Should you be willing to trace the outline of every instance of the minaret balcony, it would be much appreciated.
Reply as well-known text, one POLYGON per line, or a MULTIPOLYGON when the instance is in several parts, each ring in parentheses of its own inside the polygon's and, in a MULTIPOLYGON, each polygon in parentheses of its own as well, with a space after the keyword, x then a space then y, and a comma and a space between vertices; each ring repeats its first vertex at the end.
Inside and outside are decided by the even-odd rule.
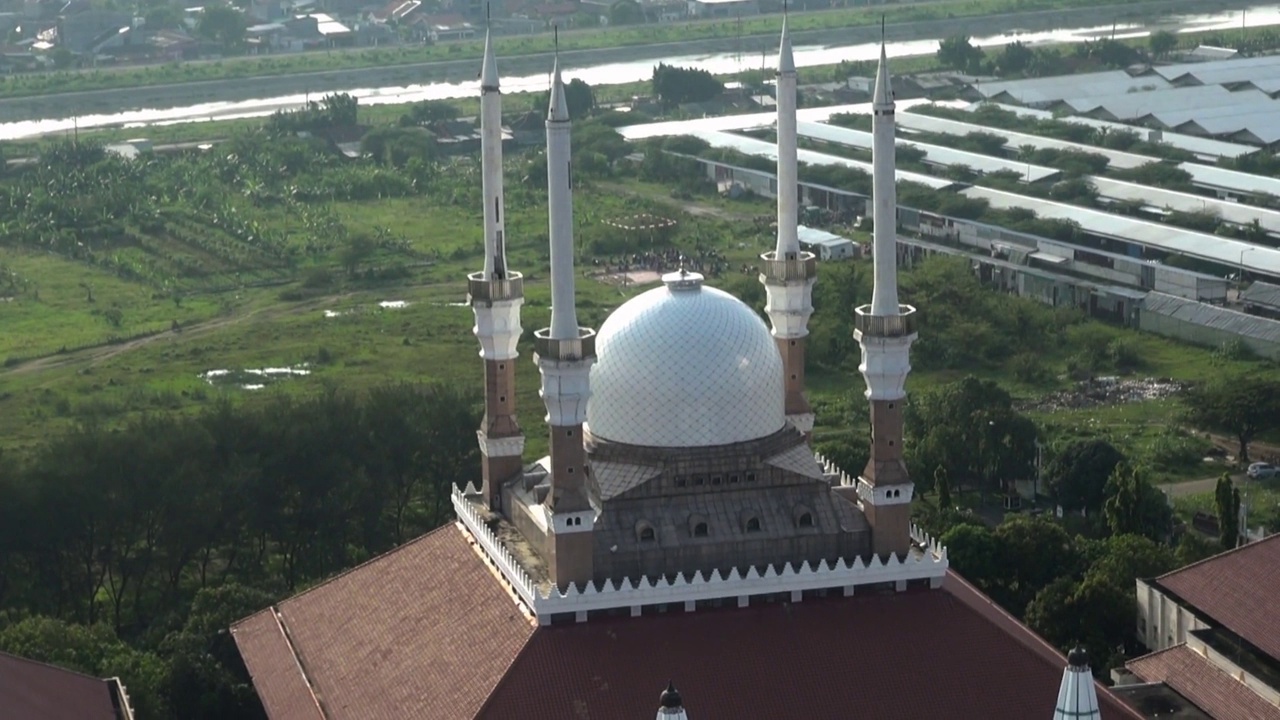
POLYGON ((534 332, 535 350, 537 356, 545 360, 568 361, 574 361, 595 357, 595 349, 596 333, 592 328, 579 327, 579 338, 567 339, 554 339, 550 337, 550 328, 545 328, 534 332))
POLYGON ((770 251, 761 255, 761 263, 760 270, 762 278, 768 283, 783 283, 808 280, 816 277, 817 272, 816 259, 814 253, 801 251, 792 258, 779 258, 776 251, 770 251))
POLYGON ((898 315, 881 316, 873 315, 870 304, 855 308, 855 329, 864 335, 872 337, 902 337, 911 335, 916 333, 916 309, 909 305, 898 305, 898 315))
POLYGON ((506 272, 502 278, 490 278, 482 271, 468 274, 468 293, 471 303, 489 303, 510 300, 523 297, 523 275, 518 272, 506 272))

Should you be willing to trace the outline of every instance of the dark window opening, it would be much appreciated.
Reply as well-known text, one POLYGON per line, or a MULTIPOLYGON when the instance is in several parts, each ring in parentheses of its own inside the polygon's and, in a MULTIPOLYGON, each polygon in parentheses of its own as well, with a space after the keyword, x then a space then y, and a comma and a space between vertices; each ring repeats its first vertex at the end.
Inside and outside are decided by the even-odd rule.
POLYGON ((749 482, 754 482, 756 479, 755 473, 750 472, 746 474, 746 481, 749 482))
POLYGON ((732 485, 733 484, 739 483, 740 479, 739 475, 735 474, 730 476, 729 481, 732 485))
POLYGON ((709 532, 708 524, 705 522, 697 522, 693 529, 693 537, 704 537, 708 536, 709 532))
POLYGON ((652 541, 656 539, 656 534, 654 528, 650 527, 645 527, 641 529, 639 537, 642 542, 647 541, 652 541))
POLYGON ((808 512, 804 512, 799 517, 797 523, 799 527, 804 528, 813 527, 814 523, 812 514, 808 512))
POLYGON ((567 469, 567 473, 569 474, 573 474, 574 472, 574 468, 572 467, 568 467, 567 469))
POLYGON ((694 486, 701 486, 705 484, 705 478, 702 476, 694 476, 694 486))
POLYGON ((761 529, 761 523, 759 519, 755 517, 747 519, 746 526, 746 532, 759 532, 761 529))
POLYGON ((687 487, 687 479, 682 477, 675 478, 675 483, 676 487, 687 487))
POLYGON ((722 476, 718 475, 712 476, 711 483, 713 485, 720 485, 723 481, 722 476))

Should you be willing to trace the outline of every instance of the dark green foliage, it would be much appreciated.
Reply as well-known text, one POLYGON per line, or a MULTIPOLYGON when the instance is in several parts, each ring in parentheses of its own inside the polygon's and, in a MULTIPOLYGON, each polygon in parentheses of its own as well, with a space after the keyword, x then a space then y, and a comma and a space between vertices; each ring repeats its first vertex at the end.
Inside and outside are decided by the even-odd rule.
POLYGON ((1075 440, 1057 453, 1046 468, 1045 473, 1051 497, 1067 511, 1085 510, 1091 513, 1101 510, 1105 498, 1104 490, 1109 479, 1117 466, 1126 461, 1125 456, 1110 443, 1101 439, 1075 440))
POLYGON ((993 382, 970 377, 917 394, 907 408, 906 425, 909 430, 907 457, 914 476, 923 477, 933 468, 944 466, 960 482, 978 483, 983 491, 1005 488, 1010 481, 1030 477, 1035 450, 1036 427, 1029 419, 1013 410, 1010 395, 993 382))
POLYGON ((1148 39, 1148 46, 1152 56, 1158 59, 1162 59, 1178 46, 1178 39, 1176 35, 1166 30, 1160 30, 1151 34, 1148 39))
POLYGON ((1172 530, 1172 510, 1164 493, 1150 483, 1144 469, 1120 463, 1114 470, 1104 490, 1107 497, 1103 508, 1107 524, 1112 533, 1140 535, 1161 542, 1167 540, 1172 530))
POLYGON ((226 51, 236 51, 243 45, 247 23, 245 14, 226 4, 213 4, 204 7, 195 29, 199 37, 221 44, 226 51))
POLYGON ((983 58, 983 51, 971 43, 968 35, 957 35, 945 38, 941 41, 936 56, 939 62, 945 66, 964 72, 978 72, 983 58))
POLYGON ((1230 433, 1239 443, 1238 461, 1246 465, 1249 460, 1248 448, 1251 441, 1260 433, 1280 427, 1280 382, 1272 376, 1260 374, 1221 377, 1190 389, 1184 396, 1186 419, 1193 427, 1230 433))
POLYGON ((258 717, 262 715, 226 629, 230 623, 291 592, 388 550, 450 518, 449 492, 458 479, 477 476, 474 428, 480 423, 475 398, 448 388, 397 385, 377 388, 362 397, 333 391, 300 400, 278 395, 248 408, 219 403, 196 415, 148 415, 113 429, 87 425, 53 438, 21 463, 0 458, 0 605, 0 648, 75 667, 100 676, 121 675, 139 702, 142 720, 258 717), (47 616, 18 622, 26 614, 47 616))
POLYGON ((1189 191, 1194 189, 1191 183, 1191 175, 1186 171, 1168 162, 1154 161, 1135 168, 1115 171, 1111 174, 1116 178, 1142 184, 1170 189, 1189 191))
POLYGON ((442 120, 455 120, 458 116, 458 111, 455 105, 442 101, 428 100, 412 104, 408 111, 400 117, 398 124, 403 127, 418 126, 424 126, 442 120))
POLYGON ((724 85, 708 71, 699 69, 674 66, 659 63, 654 70, 651 83, 654 93, 664 105, 670 107, 686 103, 702 102, 715 98, 723 92, 724 85))
POLYGON ((1223 548, 1228 550, 1236 547, 1240 538, 1240 493, 1234 486, 1228 473, 1224 473, 1218 480, 1215 489, 1215 511, 1218 518, 1220 529, 1220 541, 1223 548))
POLYGON ((361 151, 379 163, 396 168, 403 168, 415 159, 426 163, 436 156, 435 142, 427 131, 419 127, 408 126, 406 127, 380 127, 369 131, 361 140, 361 151))
POLYGON ((263 128, 270 134, 285 134, 301 132, 316 133, 335 128, 350 127, 356 125, 358 117, 358 99, 346 93, 326 95, 319 101, 309 101, 305 107, 292 111, 278 111, 269 117, 263 128))
POLYGON ((939 465, 935 470, 933 478, 934 480, 934 489, 937 494, 937 503, 940 508, 949 508, 953 505, 950 489, 950 482, 946 470, 944 466, 939 465))
MULTIPOLYGON (((595 111, 596 105, 594 91, 589 84, 582 80, 575 78, 565 84, 565 98, 571 120, 578 120, 586 118, 595 111)), ((550 91, 543 93, 535 104, 536 108, 544 111, 549 108, 550 98, 550 91)))

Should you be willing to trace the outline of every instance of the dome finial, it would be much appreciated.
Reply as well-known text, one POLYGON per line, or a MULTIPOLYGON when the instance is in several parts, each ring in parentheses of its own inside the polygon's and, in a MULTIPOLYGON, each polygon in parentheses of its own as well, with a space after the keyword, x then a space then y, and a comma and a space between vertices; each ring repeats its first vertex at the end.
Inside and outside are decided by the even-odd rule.
POLYGON ((668 273, 663 275, 661 279, 668 289, 674 292, 679 291, 695 290, 699 289, 702 285, 704 278, 702 274, 695 272, 690 272, 682 266, 678 271, 668 273))
POLYGON ((682 699, 679 693, 675 688, 673 682, 669 681, 667 688, 660 694, 660 707, 657 714, 657 720, 687 720, 688 717, 682 706, 682 699))

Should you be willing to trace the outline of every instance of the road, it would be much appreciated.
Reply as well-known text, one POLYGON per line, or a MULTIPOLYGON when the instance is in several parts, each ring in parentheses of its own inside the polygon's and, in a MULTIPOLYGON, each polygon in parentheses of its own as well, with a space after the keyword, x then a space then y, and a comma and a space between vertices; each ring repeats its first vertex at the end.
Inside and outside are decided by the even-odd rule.
MULTIPOLYGON (((289 75, 204 81, 133 88, 69 92, 22 98, 0 99, 0 117, 8 122, 115 113, 145 108, 163 109, 218 102, 235 102, 290 95, 344 91, 357 88, 394 87, 441 82, 454 83, 475 80, 477 68, 476 58, 384 67, 312 72, 289 75)), ((890 42, 963 35, 985 36, 1006 31, 1086 27, 1156 18, 1171 12, 1205 13, 1240 7, 1224 0, 1155 0, 1150 2, 902 23, 886 26, 885 37, 890 42)), ((752 38, 727 37, 597 49, 566 51, 560 54, 561 66, 567 70, 609 63, 655 60, 678 55, 754 50, 777 43, 771 35, 752 38)), ((792 33, 794 45, 835 45, 873 42, 880 37, 880 27, 863 27, 815 30, 792 33)), ((549 52, 501 58, 508 67, 550 67, 553 55, 549 52)))

